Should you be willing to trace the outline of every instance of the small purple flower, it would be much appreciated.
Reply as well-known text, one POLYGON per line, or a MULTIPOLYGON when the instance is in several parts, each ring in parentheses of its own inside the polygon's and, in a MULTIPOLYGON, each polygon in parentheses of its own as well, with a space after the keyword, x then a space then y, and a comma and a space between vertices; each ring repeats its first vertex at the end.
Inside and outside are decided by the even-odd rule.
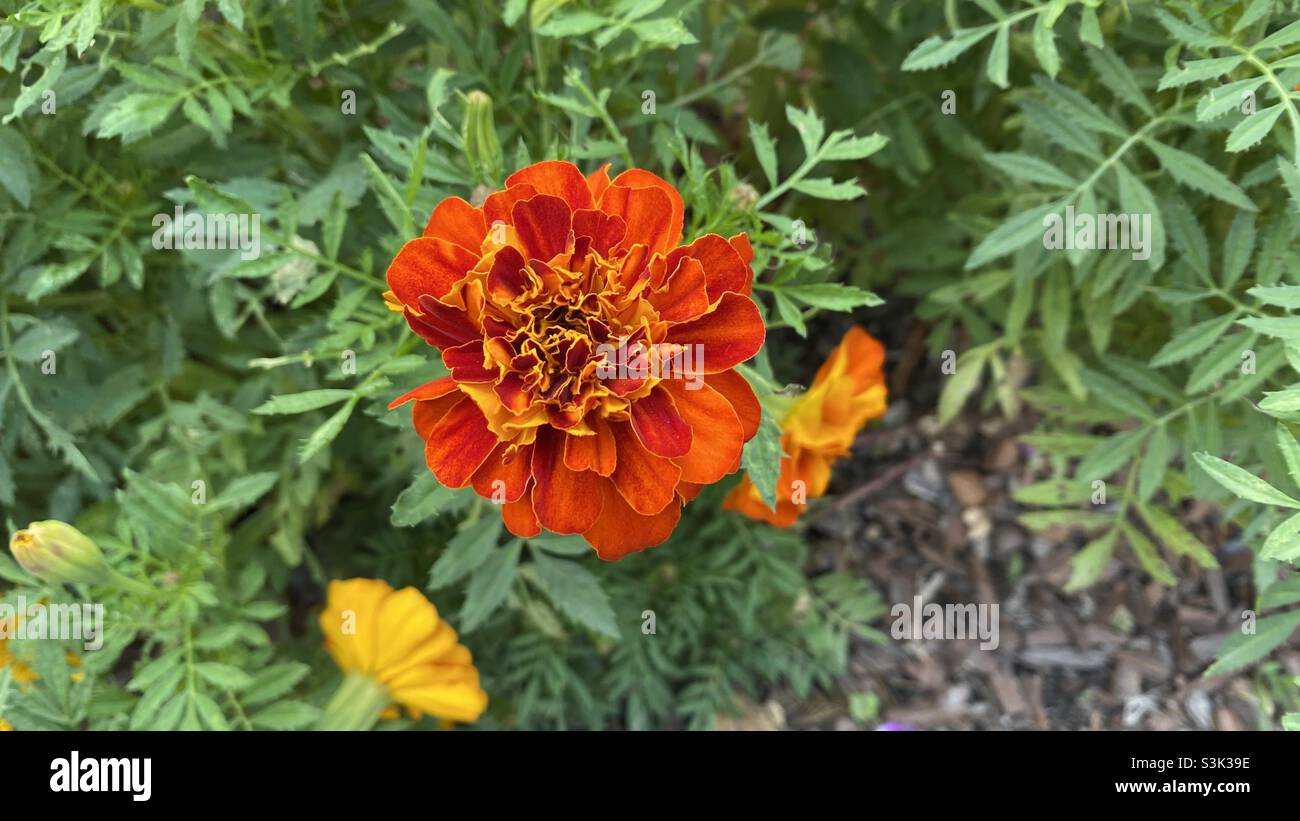
POLYGON ((881 724, 876 728, 876 731, 914 731, 918 729, 914 725, 898 722, 889 721, 881 724))

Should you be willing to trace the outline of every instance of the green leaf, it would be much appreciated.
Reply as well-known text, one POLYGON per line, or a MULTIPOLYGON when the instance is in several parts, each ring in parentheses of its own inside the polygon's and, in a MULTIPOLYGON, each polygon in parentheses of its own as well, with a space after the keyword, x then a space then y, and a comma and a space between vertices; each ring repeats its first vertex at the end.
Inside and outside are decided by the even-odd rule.
POLYGON ((294 394, 274 396, 252 410, 253 413, 266 415, 275 414, 296 414, 318 409, 349 399, 355 395, 355 391, 344 389, 317 389, 294 394))
POLYGON ((1014 214, 984 238, 972 252, 965 264, 965 269, 972 269, 1016 250, 1036 239, 1041 241, 1044 235, 1044 220, 1048 215, 1059 213, 1064 207, 1064 202, 1054 202, 1014 214))
POLYGON ((1283 456, 1290 476, 1295 484, 1300 485, 1300 443, 1284 424, 1279 422, 1276 427, 1276 438, 1279 450, 1283 456))
POLYGON ((305 440, 299 455, 299 464, 304 464, 336 438, 348 421, 359 399, 355 396, 321 425, 305 440))
POLYGON ((818 199, 834 201, 845 201, 855 199, 867 193, 856 181, 841 181, 837 182, 827 177, 819 178, 805 178, 790 186, 793 190, 818 199))
POLYGON ((1167 586, 1173 586, 1177 583, 1177 579, 1168 565, 1160 556, 1155 545, 1134 527, 1124 521, 1120 526, 1128 543, 1145 571, 1156 581, 1167 586))
POLYGON ((514 582, 522 545, 521 541, 515 540, 505 546, 494 549, 486 560, 474 571, 467 588, 466 599, 459 616, 460 627, 463 633, 468 633, 478 626, 504 602, 514 582))
POLYGON ((1198 354, 1215 343, 1236 321, 1235 313, 1204 320, 1175 334, 1150 360, 1151 367, 1163 367, 1180 362, 1198 354))
POLYGON ((1250 148, 1257 144, 1267 135, 1283 112, 1285 108, 1284 104, 1279 103, 1246 116, 1230 133, 1225 144, 1225 150, 1229 152, 1239 152, 1250 148))
POLYGON ((979 386, 980 378, 985 364, 996 349, 995 343, 972 348, 962 353, 954 363, 954 373, 948 376, 942 388, 938 404, 938 421, 941 426, 945 426, 956 417, 968 399, 979 386))
POLYGON ((777 487, 779 481, 782 452, 780 425, 772 418, 767 408, 763 408, 759 429, 755 435, 744 447, 742 454, 742 466, 764 503, 770 509, 775 510, 777 487))
POLYGON ((422 469, 411 484, 398 495, 391 508, 390 523, 396 527, 410 527, 416 525, 452 506, 457 496, 456 492, 440 484, 430 471, 422 469))
POLYGON ((954 32, 951 39, 945 39, 940 36, 932 36, 921 43, 910 52, 904 60, 901 67, 903 71, 916 71, 934 69, 950 63, 990 33, 996 28, 996 23, 974 28, 960 29, 954 32))
POLYGON ((778 168, 776 152, 776 142, 769 134, 766 124, 749 120, 749 135, 757 159, 770 187, 776 187, 778 178, 778 168))
POLYGON ((1220 485, 1231 492, 1239 498, 1264 504, 1276 505, 1300 510, 1300 502, 1273 487, 1262 479, 1231 463, 1205 452, 1196 452, 1194 457, 1199 466, 1220 485))
POLYGON ((320 718, 322 710, 312 705, 297 701, 286 701, 274 704, 250 715, 248 720, 256 727, 271 730, 298 730, 313 726, 320 718))
POLYGON ((1102 536, 1090 542, 1071 558, 1072 571, 1064 589, 1068 592, 1075 592, 1089 587, 1099 579, 1113 555, 1118 535, 1118 529, 1112 529, 1102 536))
POLYGON ((1165 170, 1176 180, 1182 184, 1241 208, 1252 211, 1259 210, 1248 196, 1225 175, 1197 156, 1153 140, 1148 140, 1147 144, 1157 156, 1165 170))
POLYGON ((1170 437, 1162 423, 1154 428, 1148 442, 1138 473, 1138 498, 1143 501, 1151 498, 1159 488, 1164 478, 1171 456, 1170 437))
POLYGON ((31 205, 31 194, 38 177, 38 171, 31 151, 26 141, 16 127, 2 126, 0 130, 0 156, 4 156, 4 161, 0 163, 0 186, 7 190, 24 209, 31 205))
POLYGON ((1178 555, 1189 556, 1203 568, 1218 569, 1219 564, 1210 550, 1171 515, 1162 509, 1144 504, 1138 504, 1138 511, 1152 532, 1169 550, 1178 555))
POLYGON ((985 155, 985 159, 996 168, 1014 178, 1030 182, 1055 186, 1069 189, 1077 185, 1077 181, 1060 170, 1057 166, 1030 155, 1015 153, 992 153, 985 155))
POLYGON ((1009 56, 1009 25, 1000 25, 986 61, 986 75, 993 84, 1004 89, 1008 87, 1007 79, 1009 56))
POLYGON ((493 511, 476 521, 461 528, 449 541, 446 547, 432 567, 427 585, 428 589, 435 590, 447 587, 479 568, 494 554, 502 527, 502 518, 493 511))
POLYGON ((861 306, 875 306, 883 304, 883 300, 873 293, 850 285, 835 283, 817 283, 814 284, 781 286, 778 292, 811 306, 834 311, 848 311, 861 306))
POLYGON ((547 595, 559 611, 581 625, 612 638, 618 638, 619 634, 614 613, 607 596, 594 575, 576 561, 552 558, 543 553, 533 553, 533 565, 547 595))
POLYGON ((234 690, 239 690, 251 684, 252 680, 250 676, 242 670, 229 664, 214 662, 199 662, 194 665, 195 671, 205 680, 220 688, 234 690))
POLYGON ((1271 531, 1260 550, 1259 558, 1278 561, 1296 562, 1300 561, 1300 512, 1289 517, 1271 531))
POLYGON ((1207 678, 1236 670, 1258 661, 1283 644, 1300 625, 1300 609, 1261 618, 1256 622, 1254 634, 1235 633, 1225 640, 1219 650, 1217 660, 1202 674, 1207 678))

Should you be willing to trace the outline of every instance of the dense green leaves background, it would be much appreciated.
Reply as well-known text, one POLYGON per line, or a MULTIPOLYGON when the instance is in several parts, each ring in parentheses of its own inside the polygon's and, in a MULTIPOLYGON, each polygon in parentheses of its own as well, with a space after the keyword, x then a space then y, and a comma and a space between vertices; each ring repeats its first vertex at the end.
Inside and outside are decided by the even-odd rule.
MULTIPOLYGON (((387 413, 387 400, 440 371, 380 298, 385 265, 441 198, 496 183, 461 129, 469 91, 489 94, 505 171, 544 157, 645 166, 678 183, 688 204, 688 233, 749 231, 756 248, 757 297, 772 326, 808 336, 820 313, 879 304, 876 291, 929 324, 932 364, 956 356, 936 408, 942 423, 971 408, 1037 419, 1027 443, 1049 455, 1057 476, 1019 492, 1028 527, 1070 526, 1092 535, 1076 559, 1071 587, 1087 588, 1122 549, 1163 584, 1189 563, 1212 567, 1216 556, 1178 520, 1189 499, 1214 499, 1255 553, 1262 630, 1224 653, 1220 670, 1252 662, 1292 636, 1297 533, 1300 306, 1295 239, 1300 222, 1300 24, 1289 0, 834 2, 655 0, 322 3, 317 0, 0 1, 0 507, 10 531, 32 519, 63 518, 98 536, 118 566, 156 586, 146 601, 121 594, 110 649, 88 656, 86 680, 72 684, 57 653, 34 660, 45 683, 2 709, 25 726, 308 727, 336 679, 310 620, 326 578, 364 574, 427 589, 473 648, 494 703, 487 722, 515 726, 707 726, 735 697, 783 681, 800 693, 834 685, 851 635, 870 637, 880 604, 859 579, 803 575, 804 540, 715 513, 723 487, 705 492, 673 543, 618 565, 602 565, 569 539, 509 540, 490 505, 438 486, 426 470, 406 412, 387 413), (1151 258, 1043 249, 1043 217, 1066 210, 1151 214, 1151 258), (176 208, 260 215, 262 254, 153 249, 154 216, 176 208), (1109 505, 1089 504, 1095 481, 1109 487, 1109 505), (643 640, 644 611, 657 614, 655 641, 643 640)), ((798 350, 770 350, 745 370, 765 398, 810 374, 798 350)), ((743 462, 764 494, 775 486, 779 442, 770 417, 743 462)), ((4 557, 0 576, 28 590, 40 586, 4 557)))

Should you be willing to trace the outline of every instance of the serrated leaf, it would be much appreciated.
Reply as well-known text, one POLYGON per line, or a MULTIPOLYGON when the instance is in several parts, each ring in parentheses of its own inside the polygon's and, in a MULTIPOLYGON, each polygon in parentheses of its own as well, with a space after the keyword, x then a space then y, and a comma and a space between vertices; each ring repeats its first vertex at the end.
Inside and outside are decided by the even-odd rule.
POLYGON ((558 610, 579 624, 611 638, 619 638, 615 616, 607 595, 594 575, 576 561, 553 558, 543 553, 534 553, 532 563, 547 595, 558 610))
POLYGON ((1205 452, 1196 452, 1194 457, 1199 466, 1220 485, 1241 499, 1296 509, 1300 509, 1300 502, 1273 487, 1262 479, 1238 466, 1205 452))
POLYGON ((1215 662, 1204 672, 1204 677, 1210 677, 1234 671, 1260 660, 1285 642, 1300 625, 1300 610, 1262 617, 1255 624, 1254 634, 1234 633, 1226 639, 1220 648, 1215 662))

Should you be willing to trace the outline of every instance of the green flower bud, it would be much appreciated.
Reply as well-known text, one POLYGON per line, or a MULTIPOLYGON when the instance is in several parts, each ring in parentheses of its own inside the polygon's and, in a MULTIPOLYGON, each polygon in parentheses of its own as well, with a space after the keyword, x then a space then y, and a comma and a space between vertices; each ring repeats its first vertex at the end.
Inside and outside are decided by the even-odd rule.
POLYGON ((492 98, 480 90, 472 90, 466 96, 462 132, 465 155, 472 175, 476 181, 498 186, 504 175, 503 156, 495 125, 492 98))
POLYGON ((18 563, 35 577, 49 583, 98 583, 108 577, 110 570, 99 548, 94 542, 72 526, 56 520, 31 523, 27 529, 17 531, 11 538, 10 549, 18 563))

